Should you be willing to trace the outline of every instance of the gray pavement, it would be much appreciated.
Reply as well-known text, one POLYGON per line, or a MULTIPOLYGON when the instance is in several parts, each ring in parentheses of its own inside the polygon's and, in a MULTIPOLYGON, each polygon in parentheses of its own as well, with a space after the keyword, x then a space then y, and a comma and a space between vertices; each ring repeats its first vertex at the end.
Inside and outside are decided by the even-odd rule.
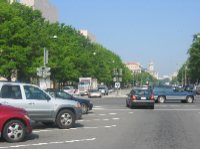
POLYGON ((83 115, 83 119, 77 121, 75 128, 65 130, 59 129, 55 126, 49 127, 39 124, 35 125, 33 132, 24 142, 16 143, 11 144, 3 141, 0 142, 0 149, 9 149, 13 148, 24 149, 52 149, 56 148, 63 149, 75 149, 79 148, 84 149, 132 149, 130 148, 139 149, 199 149, 200 144, 199 140, 200 134, 200 97, 193 104, 175 103, 156 104, 154 110, 146 109, 130 109, 125 107, 125 98, 112 98, 93 98, 91 99, 94 104, 94 109, 87 115, 83 115))

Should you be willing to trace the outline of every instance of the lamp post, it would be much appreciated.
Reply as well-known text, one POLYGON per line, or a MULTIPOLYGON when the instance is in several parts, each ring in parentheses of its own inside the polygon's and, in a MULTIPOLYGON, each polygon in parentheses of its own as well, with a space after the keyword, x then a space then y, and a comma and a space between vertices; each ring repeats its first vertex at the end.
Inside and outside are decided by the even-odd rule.
POLYGON ((185 83, 184 83, 186 87, 187 83, 187 64, 185 67, 185 83))
MULTIPOLYGON (((51 73, 50 71, 51 69, 50 67, 46 67, 46 66, 48 63, 48 51, 44 46, 43 59, 43 66, 42 66, 38 68, 37 69, 37 76, 41 77, 40 78, 40 87, 44 88, 48 88, 46 87, 51 85, 50 84, 48 85, 47 86, 46 79, 49 78, 49 83, 50 82, 50 78, 48 77, 50 77, 51 73), (45 83, 45 87, 43 84, 45 83), (42 83, 43 81, 44 83, 42 83)), ((55 35, 50 38, 54 39, 57 39, 57 35, 55 35)))

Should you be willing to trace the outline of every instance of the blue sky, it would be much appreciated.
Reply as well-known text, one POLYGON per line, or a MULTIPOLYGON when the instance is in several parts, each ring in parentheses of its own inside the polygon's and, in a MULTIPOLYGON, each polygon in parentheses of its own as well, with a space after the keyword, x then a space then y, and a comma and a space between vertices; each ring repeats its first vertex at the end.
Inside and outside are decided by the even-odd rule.
POLYGON ((106 48, 118 54, 124 62, 139 62, 146 68, 151 60, 155 63, 155 69, 160 75, 168 75, 176 71, 186 60, 188 56, 187 51, 192 43, 193 35, 200 32, 200 0, 50 0, 51 3, 56 6, 59 12, 59 22, 64 23, 78 29, 86 29, 96 36, 97 42, 104 46, 106 48))

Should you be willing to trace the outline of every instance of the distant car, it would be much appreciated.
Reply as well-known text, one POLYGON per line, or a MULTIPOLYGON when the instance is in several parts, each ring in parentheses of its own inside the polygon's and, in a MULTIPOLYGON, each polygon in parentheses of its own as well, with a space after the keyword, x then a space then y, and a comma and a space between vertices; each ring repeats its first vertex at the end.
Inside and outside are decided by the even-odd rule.
POLYGON ((75 90, 73 86, 64 86, 63 88, 63 92, 64 91, 72 95, 75 94, 76 90, 76 88, 75 90))
POLYGON ((194 88, 193 91, 194 92, 198 95, 200 95, 200 86, 198 86, 194 88))
POLYGON ((46 92, 48 92, 52 97, 56 97, 58 99, 63 99, 72 100, 76 101, 80 103, 82 109, 82 113, 85 114, 87 114, 89 110, 92 110, 93 106, 92 102, 89 100, 77 97, 74 96, 69 94, 69 93, 64 92, 63 90, 57 89, 47 89, 46 92))
POLYGON ((106 85, 100 85, 99 87, 98 85, 98 89, 102 94, 103 95, 108 95, 108 91, 109 93, 108 88, 106 85))
POLYGON ((101 99, 102 95, 101 92, 99 90, 95 89, 91 90, 88 91, 88 96, 89 98, 96 97, 100 97, 101 99))
POLYGON ((149 108, 154 109, 154 97, 151 90, 144 88, 146 89, 142 88, 133 88, 128 95, 127 99, 126 100, 126 106, 132 108, 140 107, 144 106, 151 107, 149 108))
POLYGON ((185 91, 184 89, 180 88, 165 87, 161 87, 157 86, 159 87, 155 87, 153 88, 153 92, 155 99, 155 101, 159 103, 163 103, 167 101, 178 101, 190 103, 193 103, 194 99, 195 99, 196 93, 189 91, 185 91))
POLYGON ((0 137, 3 137, 6 141, 11 142, 18 142, 23 140, 26 135, 31 133, 32 132, 32 128, 30 124, 30 119, 27 112, 25 110, 18 108, 10 106, 8 106, 0 104, 0 137))

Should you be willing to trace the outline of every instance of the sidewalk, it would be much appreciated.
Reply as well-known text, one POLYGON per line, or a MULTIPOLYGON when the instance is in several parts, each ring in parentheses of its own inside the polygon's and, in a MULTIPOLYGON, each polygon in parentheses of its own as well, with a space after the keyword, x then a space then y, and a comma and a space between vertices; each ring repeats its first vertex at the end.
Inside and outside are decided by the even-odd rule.
POLYGON ((121 90, 116 91, 118 90, 113 91, 113 92, 108 94, 107 96, 103 96, 103 98, 114 98, 112 97, 118 98, 122 98, 127 97, 127 95, 130 91, 132 89, 119 89, 121 90))

